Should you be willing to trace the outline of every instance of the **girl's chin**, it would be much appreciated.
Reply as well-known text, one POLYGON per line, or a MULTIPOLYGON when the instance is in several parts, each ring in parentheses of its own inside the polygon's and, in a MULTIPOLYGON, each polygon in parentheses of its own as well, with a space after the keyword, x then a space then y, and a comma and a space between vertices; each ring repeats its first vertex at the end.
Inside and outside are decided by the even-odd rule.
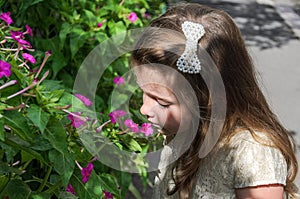
POLYGON ((164 128, 159 131, 159 133, 160 131, 163 135, 172 137, 176 135, 176 131, 174 134, 174 131, 170 131, 164 128))

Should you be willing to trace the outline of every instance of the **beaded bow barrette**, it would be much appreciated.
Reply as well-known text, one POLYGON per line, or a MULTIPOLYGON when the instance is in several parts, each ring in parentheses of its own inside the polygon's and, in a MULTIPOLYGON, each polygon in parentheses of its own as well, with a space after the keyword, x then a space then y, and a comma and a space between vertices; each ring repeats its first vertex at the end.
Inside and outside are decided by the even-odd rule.
POLYGON ((185 21, 181 26, 184 34, 186 38, 186 44, 185 49, 183 53, 179 58, 176 63, 178 70, 183 72, 184 73, 195 74, 200 73, 201 68, 201 64, 198 58, 197 54, 197 50, 198 42, 205 33, 204 27, 201 24, 188 21, 185 21))

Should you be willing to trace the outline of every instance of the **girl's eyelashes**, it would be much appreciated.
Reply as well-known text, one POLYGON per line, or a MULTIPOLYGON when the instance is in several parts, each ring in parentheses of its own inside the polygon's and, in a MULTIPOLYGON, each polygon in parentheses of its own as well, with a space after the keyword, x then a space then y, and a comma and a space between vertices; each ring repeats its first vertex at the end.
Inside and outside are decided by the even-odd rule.
POLYGON ((160 107, 164 108, 168 108, 170 105, 170 104, 163 102, 159 101, 161 100, 156 100, 160 107))

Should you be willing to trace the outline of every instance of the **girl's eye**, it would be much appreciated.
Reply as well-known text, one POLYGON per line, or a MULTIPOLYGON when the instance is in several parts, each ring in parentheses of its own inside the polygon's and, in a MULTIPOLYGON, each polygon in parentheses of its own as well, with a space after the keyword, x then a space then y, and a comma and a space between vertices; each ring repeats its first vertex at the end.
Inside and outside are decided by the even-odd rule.
POLYGON ((171 105, 169 104, 168 104, 161 102, 157 100, 157 102, 159 105, 160 106, 163 108, 167 108, 171 105))

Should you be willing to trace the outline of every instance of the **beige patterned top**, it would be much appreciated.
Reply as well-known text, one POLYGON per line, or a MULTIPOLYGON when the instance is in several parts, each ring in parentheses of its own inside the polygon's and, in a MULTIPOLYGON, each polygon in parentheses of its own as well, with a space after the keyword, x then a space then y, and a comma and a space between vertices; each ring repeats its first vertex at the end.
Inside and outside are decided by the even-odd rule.
MULTIPOLYGON (((198 173, 197 182, 194 187, 191 198, 194 199, 207 199, 218 198, 231 199, 235 198, 235 188, 272 184, 281 184, 285 185, 287 173, 287 166, 284 158, 280 151, 274 148, 263 145, 257 142, 248 131, 242 131, 232 137, 229 144, 219 143, 211 153, 202 160, 198 173)), ((162 171, 160 176, 156 180, 156 184, 153 196, 154 199, 174 199, 179 198, 177 193, 171 196, 166 195, 167 186, 172 186, 172 181, 170 177, 170 169, 166 169, 166 172, 162 171)), ((167 161, 169 155, 173 155, 169 147, 166 153, 162 154, 162 160, 167 161)), ((262 133, 258 133, 258 135, 262 135, 262 133)))

